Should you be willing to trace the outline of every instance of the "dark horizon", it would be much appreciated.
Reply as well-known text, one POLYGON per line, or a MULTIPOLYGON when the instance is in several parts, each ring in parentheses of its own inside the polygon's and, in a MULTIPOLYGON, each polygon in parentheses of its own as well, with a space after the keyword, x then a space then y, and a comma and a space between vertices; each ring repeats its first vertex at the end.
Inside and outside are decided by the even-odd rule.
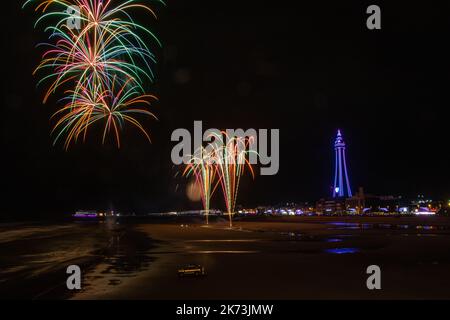
MULTIPOLYGON (((161 210, 200 209, 202 203, 191 203, 185 196, 185 179, 175 178, 177 170, 171 163, 170 152, 175 143, 170 141, 171 132, 179 127, 193 130, 194 120, 202 120, 205 128, 280 129, 280 172, 275 176, 257 176, 254 182, 249 176, 243 178, 238 203, 247 206, 266 205, 288 202, 314 201, 331 195, 333 172, 333 143, 337 129, 341 129, 347 145, 347 158, 352 189, 362 186, 367 193, 411 197, 421 194, 434 199, 449 200, 448 103, 447 95, 450 75, 447 33, 449 4, 378 3, 382 8, 382 30, 370 31, 365 27, 367 0, 356 3, 330 3, 323 1, 297 6, 289 2, 276 7, 251 0, 238 6, 232 4, 222 5, 208 1, 177 2, 168 0, 167 7, 156 6, 160 18, 154 27, 164 46, 158 53, 157 81, 152 90, 161 100, 151 108, 160 120, 144 122, 154 142, 150 145, 137 131, 127 128, 124 133, 122 148, 118 150, 111 141, 102 147, 101 138, 91 133, 86 144, 79 143, 64 152, 62 144, 52 145, 50 116, 55 110, 57 100, 54 96, 47 105, 42 104, 43 88, 35 88, 39 78, 31 76, 43 52, 34 47, 46 38, 42 30, 32 28, 36 17, 31 10, 21 10, 21 1, 11 2, 2 32, 6 46, 3 73, 7 82, 2 88, 2 124, 1 141, 4 161, 2 175, 3 187, 2 216, 23 218, 65 213, 78 209, 114 209, 141 213, 161 210)), ((224 205, 220 195, 216 195, 211 206, 223 209, 224 205)))

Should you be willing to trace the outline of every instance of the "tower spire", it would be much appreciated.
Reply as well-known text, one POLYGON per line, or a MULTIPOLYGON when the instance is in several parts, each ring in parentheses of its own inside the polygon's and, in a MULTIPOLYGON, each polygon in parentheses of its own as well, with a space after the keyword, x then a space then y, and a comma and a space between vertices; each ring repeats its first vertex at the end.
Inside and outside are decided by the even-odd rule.
POLYGON ((335 154, 335 173, 334 180, 333 197, 343 197, 346 195, 350 198, 352 194, 349 182, 347 167, 346 162, 345 149, 346 145, 343 139, 342 134, 340 129, 338 129, 336 139, 334 144, 335 154), (345 180, 345 188, 344 185, 344 178, 345 180))

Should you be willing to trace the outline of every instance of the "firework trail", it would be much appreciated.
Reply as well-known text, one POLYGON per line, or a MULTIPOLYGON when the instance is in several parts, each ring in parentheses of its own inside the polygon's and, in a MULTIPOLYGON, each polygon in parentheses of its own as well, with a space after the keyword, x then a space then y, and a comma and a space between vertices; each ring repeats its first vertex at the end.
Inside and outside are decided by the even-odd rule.
POLYGON ((226 142, 222 147, 215 150, 215 159, 220 182, 229 218, 230 227, 232 227, 232 217, 235 213, 236 202, 239 190, 240 178, 244 175, 246 166, 248 168, 253 178, 254 178, 254 173, 253 168, 247 157, 250 153, 256 151, 249 150, 249 146, 253 143, 253 138, 239 137, 229 137, 226 132, 222 132, 226 142))
POLYGON ((186 176, 195 175, 196 182, 200 187, 203 204, 206 212, 209 212, 210 199, 216 189, 220 184, 224 198, 230 226, 232 228, 232 218, 235 212, 236 202, 239 190, 240 180, 247 168, 254 179, 254 170, 248 158, 251 152, 257 155, 256 151, 251 150, 250 146, 254 141, 253 137, 229 137, 225 131, 218 133, 212 133, 209 138, 213 138, 216 141, 205 148, 201 147, 194 155, 190 157, 183 174, 186 176), (223 142, 225 137, 225 143, 223 142))
MULTIPOLYGON (((126 122, 132 123, 148 136, 142 126, 132 115, 138 113, 153 116, 150 112, 135 106, 136 103, 149 104, 145 99, 155 97, 145 94, 144 85, 146 81, 154 82, 154 73, 151 66, 156 63, 155 56, 145 42, 148 36, 158 45, 162 44, 152 32, 134 21, 130 11, 137 9, 146 11, 156 19, 156 13, 148 6, 133 0, 27 0, 23 7, 35 3, 35 11, 42 13, 35 26, 46 24, 45 31, 50 33, 50 43, 37 45, 48 48, 33 74, 44 74, 37 85, 48 84, 43 103, 47 102, 48 98, 62 87, 73 87, 73 90, 66 91, 70 96, 63 99, 66 105, 53 116, 65 115, 57 122, 55 128, 61 129, 55 141, 59 140, 61 133, 68 133, 65 146, 67 148, 71 141, 76 141, 81 133, 86 137, 87 127, 95 123, 100 119, 107 119, 103 137, 104 143, 106 133, 114 132, 119 147, 118 129, 126 122), (69 19, 73 19, 73 8, 78 8, 77 17, 80 25, 76 28, 70 28, 68 24, 69 19)), ((153 1, 165 4, 159 0, 153 1)))
POLYGON ((182 175, 187 177, 194 176, 195 182, 199 187, 204 210, 205 210, 206 224, 209 224, 209 220, 210 202, 211 198, 218 186, 217 174, 217 168, 215 164, 215 151, 209 151, 202 147, 191 157, 182 175))
POLYGON ((79 91, 68 91, 69 96, 62 100, 68 100, 67 104, 53 115, 53 117, 61 115, 61 117, 53 128, 53 132, 58 132, 54 144, 61 138, 61 136, 66 133, 65 148, 67 150, 72 142, 76 142, 81 135, 85 141, 89 126, 100 121, 104 121, 103 138, 104 143, 108 132, 113 131, 117 146, 120 147, 120 137, 119 133, 127 122, 137 127, 146 137, 150 141, 150 137, 142 126, 133 116, 139 114, 147 115, 156 119, 154 115, 143 107, 138 107, 138 105, 150 105, 149 99, 158 100, 154 95, 140 95, 136 87, 129 86, 127 82, 116 90, 113 83, 112 89, 104 89, 99 83, 95 89, 93 81, 85 87, 81 87, 79 91))

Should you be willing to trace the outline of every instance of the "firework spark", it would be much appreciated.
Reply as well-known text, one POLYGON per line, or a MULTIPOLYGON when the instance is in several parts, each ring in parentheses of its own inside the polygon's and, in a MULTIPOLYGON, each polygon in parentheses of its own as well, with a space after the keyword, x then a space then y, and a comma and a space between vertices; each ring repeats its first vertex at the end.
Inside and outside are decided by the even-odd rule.
MULTIPOLYGON (((120 146, 118 132, 125 122, 135 125, 148 137, 148 135, 136 119, 130 115, 139 113, 154 116, 148 110, 134 106, 139 103, 148 104, 147 98, 155 99, 155 96, 145 94, 145 82, 154 82, 154 73, 152 67, 156 62, 155 56, 146 43, 148 36, 161 47, 160 41, 151 31, 133 20, 131 10, 143 10, 148 12, 156 19, 156 14, 150 7, 133 0, 112 1, 108 0, 27 0, 24 5, 35 4, 35 11, 42 13, 35 25, 47 24, 45 31, 50 33, 50 43, 39 44, 47 49, 34 73, 44 74, 37 85, 49 84, 42 102, 46 103, 51 95, 57 92, 62 86, 75 88, 64 92, 70 95, 63 99, 66 105, 53 116, 64 115, 58 122, 55 128, 58 134, 55 140, 59 140, 62 133, 67 133, 66 148, 84 132, 83 137, 86 137, 87 127, 101 119, 108 119, 103 135, 103 143, 106 133, 114 132, 118 146, 120 146), (77 17, 79 21, 79 28, 69 28, 68 21, 73 18, 72 8, 78 8, 77 17)), ((164 3, 160 0, 154 0, 154 2, 164 3)))
POLYGON ((209 152, 204 148, 202 146, 194 155, 190 157, 189 161, 183 173, 186 177, 195 176, 195 182, 199 187, 206 218, 206 224, 210 223, 209 222, 210 200, 218 185, 217 174, 216 176, 217 169, 215 165, 215 151, 209 152))
POLYGON ((120 147, 120 132, 123 128, 126 121, 138 128, 147 138, 150 142, 150 137, 135 116, 140 114, 156 118, 153 113, 138 105, 150 105, 150 100, 157 100, 157 97, 150 95, 140 95, 136 87, 130 86, 126 83, 117 89, 114 85, 109 89, 105 89, 98 83, 97 88, 93 88, 94 83, 88 83, 87 87, 82 87, 77 91, 71 91, 67 92, 68 96, 63 100, 68 100, 67 104, 61 109, 56 112, 52 117, 61 116, 54 127, 53 132, 58 132, 54 142, 56 144, 63 134, 66 134, 65 147, 67 151, 71 142, 76 142, 81 135, 85 141, 89 126, 90 127, 97 122, 104 121, 103 135, 102 142, 105 143, 107 134, 113 131, 117 146, 120 147))
POLYGON ((232 228, 232 218, 235 213, 236 202, 239 190, 240 180, 247 168, 254 179, 254 170, 248 158, 250 153, 255 152, 248 147, 253 143, 253 138, 241 137, 229 137, 223 130, 220 134, 214 132, 209 136, 216 141, 205 148, 201 147, 195 155, 191 157, 184 171, 185 176, 194 175, 197 183, 200 187, 202 194, 202 200, 206 212, 209 212, 210 198, 216 189, 220 184, 224 198, 230 226, 232 228), (223 142, 225 137, 225 144, 223 142))
POLYGON ((225 140, 226 142, 221 149, 216 150, 216 158, 217 168, 220 179, 219 179, 227 210, 227 214, 229 217, 229 223, 232 228, 232 218, 235 213, 236 202, 239 190, 240 180, 245 172, 245 168, 248 168, 253 178, 255 177, 253 168, 248 158, 249 153, 254 151, 248 149, 253 142, 253 138, 239 137, 229 137, 226 132, 222 132, 226 139, 225 140))

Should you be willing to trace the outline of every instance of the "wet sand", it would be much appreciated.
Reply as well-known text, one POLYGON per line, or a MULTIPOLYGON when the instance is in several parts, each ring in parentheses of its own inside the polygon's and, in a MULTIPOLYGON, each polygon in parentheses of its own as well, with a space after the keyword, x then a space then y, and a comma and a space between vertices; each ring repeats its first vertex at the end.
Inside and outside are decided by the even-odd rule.
POLYGON ((354 299, 450 299, 450 219, 441 217, 366 217, 285 217, 281 218, 237 218, 231 230, 225 219, 212 219, 210 226, 205 226, 200 218, 144 219, 132 219, 83 222, 8 224, 0 224, 0 298, 43 299, 354 299), (83 271, 82 290, 78 292, 68 291, 65 285, 67 265, 78 264, 83 271), (369 291, 366 287, 366 267, 373 264, 380 265, 382 273, 382 291, 369 291), (208 276, 199 278, 178 278, 177 267, 190 263, 199 263, 206 267, 208 276))
POLYGON ((146 268, 122 278, 115 274, 105 272, 105 265, 98 265, 86 278, 89 286, 72 298, 79 299, 446 299, 450 298, 450 219, 436 217, 388 218, 326 218, 311 217, 303 218, 269 219, 236 221, 231 231, 225 222, 216 222, 207 227, 198 223, 185 227, 175 223, 167 224, 143 223, 134 225, 137 231, 158 242, 156 247, 148 250, 146 254, 150 262, 146 268), (179 278, 176 273, 177 267, 189 263, 199 263, 206 267, 208 276, 199 278, 179 278), (373 264, 380 265, 382 273, 382 290, 370 291, 366 288, 366 267, 373 264))
MULTIPOLYGON (((30 223, 0 224, 0 299, 66 299, 74 295, 72 291, 67 290, 66 283, 67 276, 66 269, 69 265, 77 265, 88 275, 94 267, 112 257, 117 256, 117 240, 123 238, 135 238, 137 233, 130 229, 126 229, 114 221, 85 221, 83 222, 47 223, 30 223)), ((128 254, 127 262, 132 258, 133 254, 128 254)), ((139 259, 139 263, 144 263, 146 259, 139 259)), ((132 241, 139 245, 140 241, 132 241)))

